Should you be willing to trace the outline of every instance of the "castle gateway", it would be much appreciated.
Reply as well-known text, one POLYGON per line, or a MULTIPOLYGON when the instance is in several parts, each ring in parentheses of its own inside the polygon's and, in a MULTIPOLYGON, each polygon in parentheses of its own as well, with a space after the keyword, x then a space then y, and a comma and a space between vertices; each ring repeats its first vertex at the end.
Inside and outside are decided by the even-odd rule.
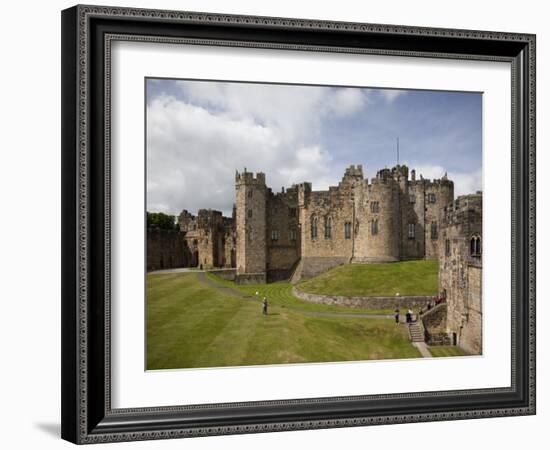
POLYGON ((414 169, 410 174, 407 166, 398 165, 391 169, 381 169, 371 181, 363 177, 362 165, 351 166, 346 170, 341 182, 325 191, 313 191, 311 183, 302 183, 276 193, 266 186, 265 173, 236 172, 235 242, 236 246, 236 282, 241 283, 262 283, 292 277, 293 281, 314 276, 340 264, 355 262, 390 262, 409 259, 438 258, 439 213, 454 200, 454 183, 445 176, 437 180, 417 179, 414 169))

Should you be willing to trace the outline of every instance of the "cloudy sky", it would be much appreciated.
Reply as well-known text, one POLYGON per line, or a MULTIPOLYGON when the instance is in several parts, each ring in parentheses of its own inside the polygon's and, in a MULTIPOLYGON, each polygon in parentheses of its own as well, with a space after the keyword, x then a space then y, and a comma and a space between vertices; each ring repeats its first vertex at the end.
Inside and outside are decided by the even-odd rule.
POLYGON ((400 161, 427 178, 440 178, 446 171, 455 184, 455 196, 481 190, 482 136, 482 96, 478 93, 471 93, 282 85, 153 79, 146 80, 147 122, 147 210, 177 214, 184 208, 195 214, 199 208, 213 208, 230 215, 234 197, 234 178, 236 170, 261 171, 266 173, 267 184, 275 191, 299 182, 310 181, 316 191, 338 183, 346 167, 352 164, 362 164, 366 176, 371 177, 381 168, 394 166, 396 162, 396 138, 400 143, 400 161))

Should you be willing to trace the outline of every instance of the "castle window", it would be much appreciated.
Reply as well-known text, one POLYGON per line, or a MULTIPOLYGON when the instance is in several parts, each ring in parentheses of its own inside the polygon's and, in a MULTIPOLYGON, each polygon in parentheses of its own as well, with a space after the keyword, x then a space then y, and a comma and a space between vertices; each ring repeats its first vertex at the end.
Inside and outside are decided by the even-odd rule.
POLYGON ((317 217, 313 216, 311 219, 311 238, 313 239, 317 238, 317 217))
POLYGON ((373 202, 371 202, 370 205, 371 213, 378 213, 379 211, 379 202, 377 201, 373 202))
POLYGON ((297 212, 296 208, 289 208, 289 217, 291 218, 296 217, 297 214, 295 213, 297 212))
POLYGON ((295 229, 291 229, 289 233, 290 237, 290 240, 293 241, 297 240, 297 236, 296 231, 295 229))
POLYGON ((410 194, 409 197, 409 203, 414 204, 416 200, 416 198, 414 194, 410 194))
POLYGON ((433 193, 428 193, 428 198, 427 196, 428 203, 436 203, 436 195, 433 193))
POLYGON ((416 224, 412 223, 411 223, 409 224, 408 225, 408 239, 415 239, 416 231, 416 224))
POLYGON ((481 238, 478 234, 474 235, 470 238, 470 255, 473 257, 480 257, 481 255, 481 238))
POLYGON ((450 256, 451 252, 450 240, 448 239, 446 239, 445 244, 445 254, 446 256, 450 256))
POLYGON ((325 217, 325 238, 330 239, 332 235, 332 221, 331 217, 327 217, 329 216, 325 217))
POLYGON ((278 232, 278 230, 272 230, 271 235, 271 240, 273 241, 277 241, 279 237, 278 232))
POLYGON ((248 218, 252 218, 252 209, 248 209, 248 218))
POLYGON ((371 223, 371 235, 377 235, 378 233, 378 220, 373 220, 371 223))
POLYGON ((344 224, 345 232, 345 239, 351 239, 351 229, 352 225, 351 222, 347 222, 344 224))
POLYGON ((431 224, 431 239, 436 239, 438 238, 438 234, 437 223, 433 222, 431 224))
POLYGON ((252 198, 253 194, 253 191, 251 190, 249 190, 247 196, 248 194, 248 198, 252 198))

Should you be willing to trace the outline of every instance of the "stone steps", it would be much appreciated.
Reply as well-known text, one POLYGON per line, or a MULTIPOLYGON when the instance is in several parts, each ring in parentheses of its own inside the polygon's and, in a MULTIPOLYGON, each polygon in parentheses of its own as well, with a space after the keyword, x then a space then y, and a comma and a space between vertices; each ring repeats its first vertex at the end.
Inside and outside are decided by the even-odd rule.
POLYGON ((413 322, 409 324, 409 334, 412 342, 423 342, 425 341, 424 336, 424 332, 421 326, 418 322, 413 322))

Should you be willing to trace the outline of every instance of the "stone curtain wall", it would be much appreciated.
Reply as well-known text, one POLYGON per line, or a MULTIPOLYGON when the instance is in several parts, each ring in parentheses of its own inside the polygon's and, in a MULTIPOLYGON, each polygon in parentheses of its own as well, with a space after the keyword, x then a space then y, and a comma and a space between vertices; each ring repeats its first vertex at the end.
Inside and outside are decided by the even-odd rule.
POLYGON ((191 258, 190 252, 184 237, 184 233, 174 230, 152 229, 147 229, 147 271, 184 267, 188 266, 191 258))
POLYGON ((275 194, 268 188, 266 215, 267 213, 267 263, 266 268, 268 272, 276 271, 278 275, 273 274, 270 278, 275 279, 288 278, 290 275, 290 271, 299 258, 300 246, 300 231, 298 217, 298 196, 296 186, 275 194))

